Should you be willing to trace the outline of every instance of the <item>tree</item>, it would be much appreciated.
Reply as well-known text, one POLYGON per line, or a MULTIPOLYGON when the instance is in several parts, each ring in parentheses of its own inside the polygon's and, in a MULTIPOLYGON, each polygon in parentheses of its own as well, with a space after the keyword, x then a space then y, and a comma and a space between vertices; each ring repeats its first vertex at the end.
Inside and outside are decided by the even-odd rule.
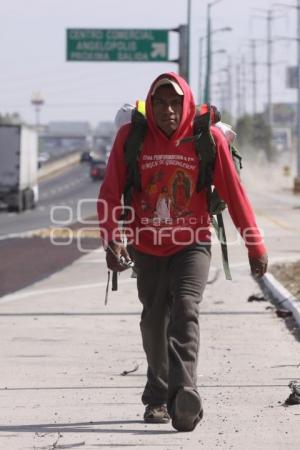
POLYGON ((251 143, 253 127, 252 118, 250 115, 244 115, 244 116, 238 119, 236 125, 237 139, 240 146, 242 147, 246 145, 251 143))
POLYGON ((13 125, 18 125, 24 123, 24 122, 19 114, 20 113, 15 112, 13 113, 0 114, 0 124, 13 125))
POLYGON ((238 120, 236 125, 237 137, 238 142, 241 147, 249 145, 253 148, 254 152, 257 151, 264 150, 267 158, 270 162, 273 158, 271 143, 271 127, 267 124, 265 115, 262 113, 258 113, 252 116, 247 114, 242 117, 238 120))

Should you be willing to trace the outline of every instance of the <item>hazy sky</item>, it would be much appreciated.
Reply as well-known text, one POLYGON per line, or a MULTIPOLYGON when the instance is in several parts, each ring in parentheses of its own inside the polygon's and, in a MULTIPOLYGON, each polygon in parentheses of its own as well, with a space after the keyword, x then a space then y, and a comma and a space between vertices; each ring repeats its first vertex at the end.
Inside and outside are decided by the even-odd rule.
MULTIPOLYGON (((187 0, 10 0, 2 1, 0 19, 0 113, 18 111, 26 121, 33 124, 35 117, 30 101, 33 92, 39 91, 46 100, 41 113, 42 123, 57 120, 87 120, 94 124, 103 120, 113 120, 117 108, 125 102, 133 102, 138 98, 144 98, 153 79, 162 72, 172 70, 177 72, 177 65, 173 63, 66 62, 66 28, 123 28, 127 29, 142 28, 148 29, 157 28, 171 29, 187 22, 187 0)), ((245 107, 251 112, 251 52, 249 44, 251 38, 261 39, 257 41, 258 81, 259 108, 266 102, 266 60, 267 50, 265 42, 267 30, 266 10, 274 7, 271 0, 223 0, 212 7, 213 29, 228 26, 233 28, 232 32, 216 33, 214 37, 214 49, 227 49, 227 54, 214 56, 215 81, 224 79, 225 73, 217 71, 226 65, 228 54, 231 58, 234 78, 237 64, 243 55, 246 63, 245 107)), ((273 46, 274 65, 273 72, 273 101, 295 101, 296 92, 285 88, 285 66, 296 64, 296 42, 277 40, 273 46)), ((196 98, 198 97, 199 61, 199 38, 205 34, 207 1, 192 0, 191 45, 191 85, 196 98)), ((273 36, 296 37, 296 8, 277 8, 273 25, 273 36)), ((171 46, 171 57, 177 57, 177 45, 175 37, 171 46)), ((287 4, 296 4, 296 0, 282 1, 287 4)), ((220 98, 215 94, 214 103, 220 98)))

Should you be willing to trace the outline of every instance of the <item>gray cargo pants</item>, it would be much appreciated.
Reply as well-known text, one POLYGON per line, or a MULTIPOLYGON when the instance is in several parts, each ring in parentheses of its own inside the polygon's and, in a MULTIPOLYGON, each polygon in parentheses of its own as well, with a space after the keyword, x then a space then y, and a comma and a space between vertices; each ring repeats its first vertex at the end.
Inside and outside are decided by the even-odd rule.
POLYGON ((179 388, 184 386, 196 389, 197 377, 197 366, 199 343, 199 324, 198 320, 199 306, 207 280, 211 256, 209 244, 193 244, 173 255, 164 257, 159 257, 146 254, 130 249, 136 265, 138 294, 143 307, 140 325, 144 349, 146 354, 148 364, 147 381, 142 397, 142 402, 146 404, 159 405, 167 402, 169 411, 179 388))

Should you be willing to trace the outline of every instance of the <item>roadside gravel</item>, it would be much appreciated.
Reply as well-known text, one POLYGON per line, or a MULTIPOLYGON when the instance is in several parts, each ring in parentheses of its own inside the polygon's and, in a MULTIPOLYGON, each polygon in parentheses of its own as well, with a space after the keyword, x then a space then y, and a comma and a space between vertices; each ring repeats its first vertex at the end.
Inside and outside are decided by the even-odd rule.
POLYGON ((300 260, 292 263, 288 262, 275 264, 270 267, 269 271, 300 303, 300 260))

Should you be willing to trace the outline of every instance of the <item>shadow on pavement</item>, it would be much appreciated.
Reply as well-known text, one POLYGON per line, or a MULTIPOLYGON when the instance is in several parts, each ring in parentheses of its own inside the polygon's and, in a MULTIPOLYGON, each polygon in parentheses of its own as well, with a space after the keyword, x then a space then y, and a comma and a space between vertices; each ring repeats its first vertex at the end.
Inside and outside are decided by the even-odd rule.
POLYGON ((131 426, 138 425, 145 425, 144 420, 107 420, 107 421, 68 423, 41 424, 21 425, 4 425, 0 426, 0 432, 7 432, 22 433, 26 432, 33 433, 58 433, 62 432, 66 433, 85 433, 90 432, 95 433, 125 433, 146 435, 153 434, 172 434, 178 432, 175 430, 162 430, 146 428, 146 430, 130 428, 131 426), (94 428, 98 426, 104 426, 108 427, 116 425, 129 426, 129 428, 115 429, 117 428, 94 428))

